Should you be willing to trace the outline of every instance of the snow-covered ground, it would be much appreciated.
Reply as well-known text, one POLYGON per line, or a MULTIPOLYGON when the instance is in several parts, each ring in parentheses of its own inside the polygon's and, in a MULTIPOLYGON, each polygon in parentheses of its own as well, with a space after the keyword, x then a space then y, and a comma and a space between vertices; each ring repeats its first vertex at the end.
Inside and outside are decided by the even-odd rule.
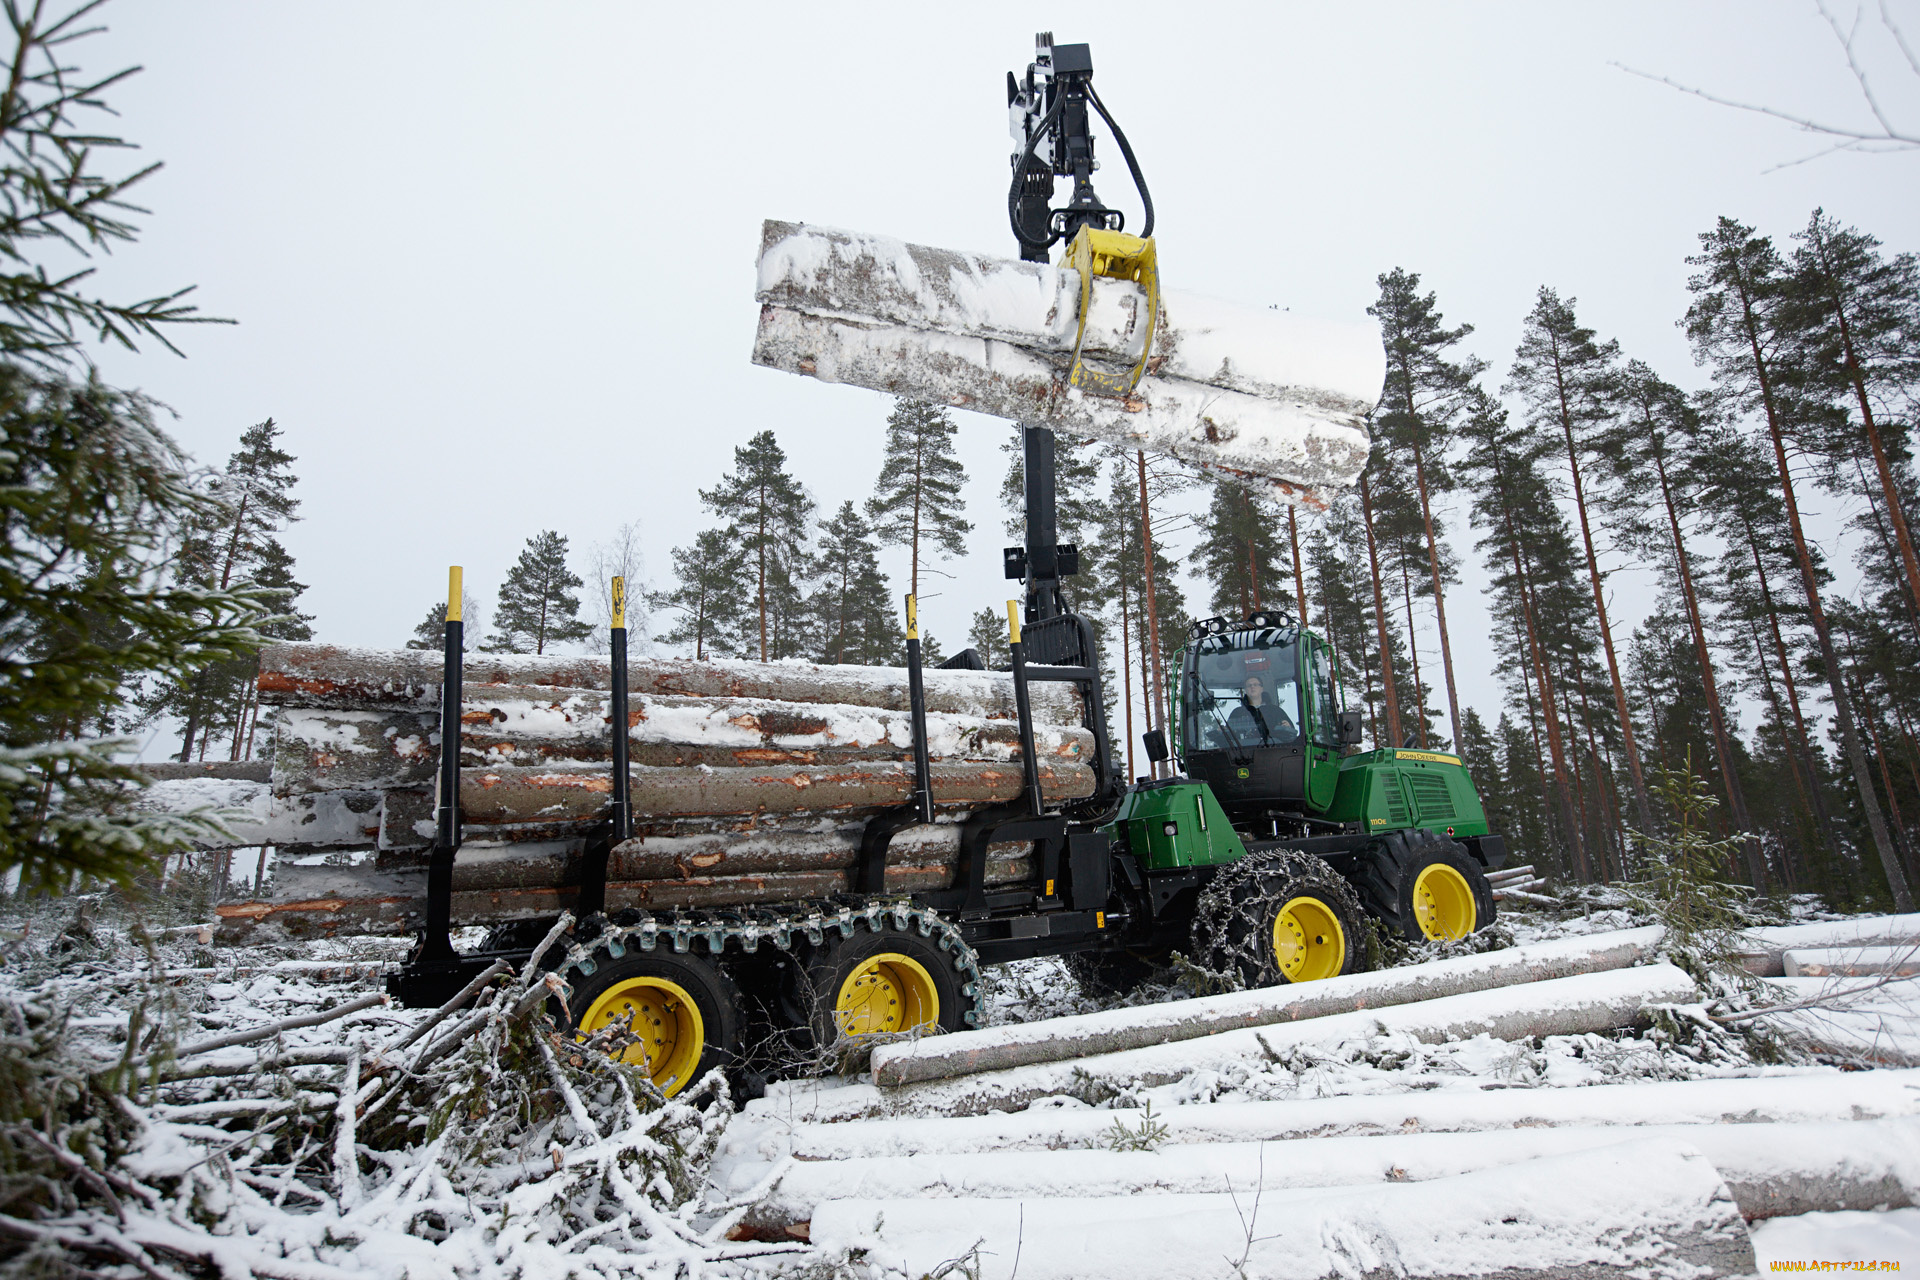
MULTIPOLYGON (((249 1043, 152 1061, 118 1122, 90 1135, 73 1125, 57 1138, 125 1181, 115 1208, 73 1174, 69 1197, 20 1230, 106 1274, 338 1277, 783 1276, 1040 1278, 1487 1274, 1721 1275, 1794 1263, 1920 1263, 1920 1080, 1920 1006, 1913 978, 1841 973, 1771 979, 1753 990, 1665 995, 1632 1026, 1528 1036, 1506 1025, 1450 1038, 1421 1032, 1447 1000, 1515 1002, 1514 988, 1287 1023, 1255 1056, 1222 1056, 1223 1034, 1154 1049, 1193 1068, 1139 1088, 1099 1066, 1055 1094, 936 1112, 904 1103, 933 1085, 878 1088, 869 1080, 788 1081, 739 1111, 709 1093, 661 1109, 560 1042, 512 1035, 506 1009, 520 988, 405 1045, 428 1013, 376 1005, 249 1043), (1707 1013, 1813 1001, 1804 1009, 1731 1023, 1707 1013), (466 1036, 430 1068, 416 1064, 452 1027, 466 1036), (408 1093, 407 1062, 446 1097, 408 1093)), ((157 903, 134 913, 105 903, 79 926, 73 900, 0 920, 7 1054, 37 1064, 139 1062, 165 1039, 187 1047, 376 994, 403 941, 372 937, 214 947, 200 942, 193 907, 157 903), (50 1026, 64 1018, 66 1047, 45 1049, 50 1026)), ((1105 1001, 1086 997, 1056 960, 990 969, 990 1028, 1180 1000, 1193 994, 1172 980, 1105 1001)), ((1623 909, 1563 919, 1510 915, 1494 943, 1522 946, 1643 926, 1623 909)), ((1844 921, 1759 938, 1755 949, 1847 950, 1844 921)), ((1591 977, 1667 990, 1669 965, 1654 962, 1591 977)), ((986 1073, 935 1082, 948 1099, 986 1090, 986 1073)), ((1518 989, 1558 1008, 1553 982, 1518 989)))

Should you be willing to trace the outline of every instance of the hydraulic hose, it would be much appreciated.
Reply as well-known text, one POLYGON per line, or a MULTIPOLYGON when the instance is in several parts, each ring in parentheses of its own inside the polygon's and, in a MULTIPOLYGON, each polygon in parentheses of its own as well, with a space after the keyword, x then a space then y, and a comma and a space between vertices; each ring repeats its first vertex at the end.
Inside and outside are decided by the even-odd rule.
POLYGON ((1144 210, 1143 226, 1139 234, 1143 239, 1152 236, 1154 221, 1154 208, 1148 188, 1126 135, 1105 107, 1090 81, 1085 85, 1088 97, 1112 132, 1126 162, 1143 202, 1144 210))

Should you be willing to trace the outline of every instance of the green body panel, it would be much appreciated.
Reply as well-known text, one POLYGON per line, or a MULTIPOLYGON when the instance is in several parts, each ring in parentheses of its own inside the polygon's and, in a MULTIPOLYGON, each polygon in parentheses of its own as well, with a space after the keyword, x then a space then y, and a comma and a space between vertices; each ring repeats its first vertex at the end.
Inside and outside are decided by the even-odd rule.
POLYGON ((1181 782, 1144 789, 1130 789, 1116 817, 1103 830, 1110 838, 1121 839, 1146 871, 1231 863, 1246 856, 1246 848, 1207 784, 1199 782, 1181 782))
POLYGON ((1334 801, 1325 815, 1332 821, 1360 823, 1370 833, 1417 827, 1460 837, 1487 835, 1490 830, 1478 794, 1463 764, 1454 756, 1435 752, 1383 749, 1344 758, 1334 801))

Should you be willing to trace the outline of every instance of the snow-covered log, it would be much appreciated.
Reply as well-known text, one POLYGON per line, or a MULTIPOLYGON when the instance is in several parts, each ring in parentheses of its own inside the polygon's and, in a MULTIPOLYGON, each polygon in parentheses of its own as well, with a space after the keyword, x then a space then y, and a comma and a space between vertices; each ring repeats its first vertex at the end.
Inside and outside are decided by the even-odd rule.
POLYGON ((1379 397, 1385 364, 1377 328, 1309 321, 1289 313, 1239 306, 1172 289, 1162 290, 1160 323, 1147 353, 1145 294, 1131 282, 1097 279, 1092 285, 1083 352, 1125 367, 1148 355, 1147 374, 1126 400, 1087 395, 1065 385, 1080 321, 1080 283, 1077 271, 910 244, 886 237, 770 220, 764 225, 757 296, 763 304, 753 357, 762 366, 943 403, 1176 457, 1217 471, 1271 481, 1285 500, 1322 502, 1315 489, 1351 485, 1370 448, 1364 421, 1379 397))
MULTIPOLYGON (((636 813, 715 816, 797 813, 834 814, 902 805, 911 798, 915 783, 911 762, 879 761, 819 767, 781 765, 762 768, 636 768, 631 771, 632 803, 636 813)), ((605 769, 489 768, 462 772, 460 794, 463 821, 468 824, 587 821, 602 817, 610 801, 612 778, 605 769)), ((936 806, 976 806, 1011 801, 1020 795, 1025 782, 1019 764, 937 762, 929 772, 936 806)), ((1084 765, 1045 759, 1037 766, 1043 794, 1051 801, 1089 797, 1094 789, 1093 771, 1084 765)))
MULTIPOLYGON (((1478 1132, 1297 1139, 1282 1145, 1253 1142, 1175 1145, 1152 1151, 1067 1150, 929 1154, 793 1161, 748 1216, 756 1226, 779 1227, 810 1220, 821 1204, 840 1199, 1038 1199, 1050 1196, 1089 1198, 1218 1192, 1225 1181, 1242 1192, 1428 1181, 1532 1160, 1600 1149, 1643 1137, 1690 1143, 1723 1175, 1744 1218, 1908 1206, 1920 1191, 1920 1119, 1897 1120, 1652 1126, 1629 1130, 1608 1126, 1509 1129, 1478 1132)), ((739 1167, 740 1178, 758 1178, 758 1165, 739 1167)))
MULTIPOLYGON (((223 903, 215 909, 226 941, 254 924, 271 921, 301 935, 347 932, 396 933, 419 927, 425 908, 425 859, 411 858, 399 865, 300 866, 282 863, 275 868, 275 894, 267 900, 223 903)), ((852 890, 852 842, 824 847, 801 842, 791 854, 772 857, 787 869, 715 874, 677 874, 648 878, 632 876, 632 864, 611 871, 606 890, 606 908, 666 910, 748 905, 824 897, 852 890)), ((581 848, 574 841, 512 845, 470 844, 463 847, 454 864, 451 913, 455 924, 552 916, 577 904, 581 848)), ((890 851, 885 890, 896 894, 952 888, 956 871, 956 838, 948 834, 924 843, 909 839, 890 851)), ((990 848, 985 875, 988 885, 1027 881, 1035 874, 1028 848, 999 844, 990 848)), ((673 864, 642 863, 648 871, 668 870, 673 864)))
POLYGON ((1782 955, 1784 977, 1852 977, 1885 975, 1908 976, 1920 974, 1920 941, 1906 946, 1813 948, 1789 950, 1782 955))
MULTIPOLYGON (((723 768, 834 764, 910 758, 912 739, 908 713, 840 704, 783 703, 759 700, 640 696, 630 703, 629 759, 638 766, 723 768)), ((287 707, 274 723, 272 778, 280 795, 313 791, 431 786, 439 745, 437 713, 395 709, 361 710, 287 707)), ((611 735, 607 693, 598 690, 518 690, 503 698, 495 685, 468 700, 460 741, 463 768, 562 766, 610 759, 611 735)), ((1019 733, 1015 721, 933 713, 928 718, 928 753, 933 760, 1012 761, 1019 757, 1019 733)), ((1083 762, 1092 756, 1092 734, 1081 726, 1035 724, 1036 752, 1043 758, 1083 762)))
POLYGON ((1466 993, 1628 967, 1650 957, 1664 933, 1658 926, 1561 940, 1379 972, 1349 975, 1312 983, 1240 992, 964 1032, 878 1047, 871 1058, 875 1083, 892 1086, 1200 1038, 1219 1032, 1406 1004, 1466 993))
POLYGON ((1920 913, 1853 918, 1837 921, 1755 928, 1745 931, 1746 945, 1743 962, 1749 972, 1765 977, 1785 976, 1784 957, 1788 950, 1815 948, 1836 948, 1876 946, 1912 946, 1920 944, 1920 913))
MULTIPOLYGON (((628 684, 632 694, 838 704, 903 711, 909 706, 905 668, 730 660, 700 661, 631 657, 628 684)), ((268 647, 261 655, 260 699, 267 704, 344 709, 395 707, 438 707, 443 660, 438 650, 377 650, 312 643, 286 643, 268 647)), ((608 659, 588 656, 550 657, 469 653, 465 658, 465 703, 484 707, 491 686, 503 686, 503 696, 517 696, 524 685, 550 690, 608 690, 611 681, 608 659)), ((1016 718, 1011 675, 996 672, 934 669, 924 672, 929 712, 1012 720, 1016 718)), ((1070 684, 1036 682, 1030 690, 1036 722, 1078 725, 1083 718, 1079 695, 1070 684)))
POLYGON ((877 1116, 972 1115, 998 1110, 1017 1110, 1042 1097, 1068 1095, 1090 1102, 1106 1101, 1128 1091, 1171 1083, 1199 1071, 1242 1072, 1266 1066, 1295 1049, 1388 1033, 1405 1034, 1428 1044, 1483 1034, 1503 1039, 1609 1031, 1641 1022, 1645 1005, 1690 1001, 1696 997, 1693 981, 1675 966, 1662 964, 1569 977, 1448 997, 1381 1010, 1331 1015, 1303 1022, 1219 1032, 1202 1038, 891 1088, 870 1085, 819 1095, 802 1117, 824 1119, 877 1116))
POLYGON ((158 780, 140 792, 133 802, 136 808, 181 813, 209 808, 220 816, 230 836, 208 840, 203 847, 224 849, 266 845, 316 849, 373 847, 379 835, 383 796, 378 791, 342 790, 277 799, 266 781, 211 776, 187 776, 158 780))
POLYGON ((846 1199, 822 1204, 811 1220, 811 1241, 831 1256, 863 1250, 869 1265, 923 1276, 952 1258, 977 1257, 981 1280, 1212 1280, 1237 1273, 1279 1280, 1364 1276, 1459 1276, 1473 1269, 1509 1280, 1617 1274, 1723 1276, 1749 1274, 1755 1265, 1750 1238, 1726 1183, 1698 1149, 1670 1139, 1642 1139, 1607 1148, 1421 1182, 1272 1192, 1255 1199, 1250 1187, 1208 1194, 1076 1199, 1044 1193, 1029 1199, 846 1199))
MULTIPOLYGON (((1849 1072, 1823 1068, 1789 1075, 1692 1081, 1643 1082, 1574 1088, 1452 1089, 1417 1093, 1181 1106, 1154 1114, 1166 1132, 1161 1145, 1294 1141, 1308 1138, 1592 1126, 1693 1125, 1836 1122, 1920 1115, 1920 1069, 1849 1072)), ((741 1127, 741 1141, 772 1141, 761 1153, 769 1158, 788 1152, 801 1161, 829 1161, 874 1156, 1019 1150, 1106 1149, 1116 1124, 1138 1130, 1142 1111, 1044 1108, 964 1117, 822 1123, 808 1119, 854 1113, 853 1096, 873 1094, 871 1085, 820 1086, 809 1081, 775 1085, 764 1098, 748 1103, 745 1116, 765 1123, 764 1131, 741 1127)))

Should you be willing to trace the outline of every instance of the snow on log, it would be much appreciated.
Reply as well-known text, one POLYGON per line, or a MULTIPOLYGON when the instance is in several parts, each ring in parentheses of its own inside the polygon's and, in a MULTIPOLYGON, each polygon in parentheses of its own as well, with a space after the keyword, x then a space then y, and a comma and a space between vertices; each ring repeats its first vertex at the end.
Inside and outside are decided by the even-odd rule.
MULTIPOLYGON (((1834 1122, 1920 1116, 1920 1070, 1845 1072, 1828 1068, 1761 1077, 1495 1090, 1468 1087, 1416 1093, 1180 1106, 1153 1113, 1166 1129, 1162 1149, 1176 1145, 1279 1142, 1325 1137, 1477 1132, 1587 1126, 1706 1125, 1834 1122)), ((775 1084, 764 1098, 748 1102, 743 1115, 763 1122, 761 1155, 771 1159, 788 1152, 800 1161, 831 1161, 862 1157, 1019 1150, 1107 1149, 1116 1124, 1139 1129, 1140 1109, 1037 1109, 954 1118, 815 1122, 808 1113, 831 1116, 856 1110, 842 1095, 873 1095, 872 1085, 775 1084)), ((736 1140, 748 1143, 750 1128, 743 1125, 736 1140)))
POLYGON ((343 790, 276 800, 267 782, 215 776, 186 776, 160 779, 138 793, 131 803, 138 810, 183 813, 209 809, 220 818, 229 836, 208 838, 200 847, 224 849, 260 846, 323 848, 371 848, 377 840, 382 814, 382 795, 377 791, 343 790))
MULTIPOLYGON (((1284 500, 1322 501, 1311 489, 1351 485, 1369 450, 1365 421, 1380 395, 1385 365, 1378 330, 1371 324, 1335 324, 1164 289, 1146 375, 1125 401, 1083 394, 1065 384, 1080 323, 1080 282, 1076 271, 922 246, 884 237, 770 220, 763 227, 757 296, 763 305, 752 359, 765 367, 944 403, 1174 456, 1225 473, 1273 481, 1284 500)), ((1083 354, 1129 367, 1144 353, 1145 294, 1133 283, 1098 278, 1091 286, 1083 354)))
MULTIPOLYGON (((281 864, 275 868, 275 896, 266 900, 222 903, 215 909, 224 942, 268 920, 302 936, 342 933, 400 933, 419 928, 425 911, 425 871, 389 871, 375 867, 297 866, 281 864)), ((852 873, 844 868, 653 879, 610 880, 606 887, 606 908, 664 910, 738 906, 825 897, 852 890, 852 873)), ((533 872, 524 858, 515 859, 511 870, 490 872, 484 854, 501 850, 521 855, 526 847, 465 846, 456 862, 451 914, 454 925, 553 916, 578 904, 577 878, 569 880, 570 855, 555 851, 551 865, 533 872), (484 882, 495 878, 511 882, 489 886, 484 882)), ((925 892, 953 887, 956 863, 950 858, 888 862, 885 888, 888 893, 925 892)), ((1013 855, 990 850, 986 871, 987 884, 1022 882, 1033 878, 1032 860, 1023 850, 1013 855)))
POLYGON ((1381 972, 1347 975, 1313 983, 1239 992, 970 1031, 875 1048, 871 1072, 876 1085, 892 1086, 1193 1039, 1219 1032, 1406 1004, 1489 989, 1628 967, 1650 957, 1664 933, 1659 926, 1559 940, 1381 972))
MULTIPOLYGON (((908 713, 846 705, 640 695, 630 704, 630 758, 636 765, 724 768, 909 760, 913 738, 908 713)), ((439 752, 438 713, 396 709, 366 710, 286 707, 274 722, 272 775, 278 795, 345 789, 378 789, 431 786, 439 752)), ((462 767, 561 765, 609 760, 611 752, 608 695, 602 691, 516 688, 503 697, 498 686, 483 686, 480 696, 466 699, 461 738, 462 767)), ((939 713, 927 717, 929 756, 935 760, 1013 761, 1019 758, 1018 726, 1012 721, 939 713)), ((1078 726, 1035 724, 1036 751, 1042 758, 1084 762, 1092 757, 1092 733, 1078 726)))
POLYGON ((811 1242, 830 1257, 863 1250, 869 1266, 923 1276, 955 1258, 977 1257, 980 1280, 1184 1280, 1240 1274, 1282 1280, 1361 1276, 1456 1276, 1477 1267, 1504 1280, 1613 1274, 1712 1276, 1745 1275, 1756 1267, 1750 1237, 1729 1189, 1708 1159, 1685 1142, 1643 1138, 1596 1150, 1421 1182, 1275 1192, 1256 1199, 1240 1190, 1202 1195, 1072 1198, 1043 1193, 1028 1200, 962 1199, 846 1199, 823 1204, 811 1219, 811 1242))
MULTIPOLYGON (((438 650, 376 650, 311 643, 283 643, 263 650, 258 683, 262 702, 276 705, 354 709, 438 707, 443 658, 438 650)), ((905 712, 909 705, 905 668, 718 660, 703 662, 633 656, 629 666, 629 688, 633 694, 839 704, 905 712)), ((592 657, 547 657, 467 653, 463 702, 476 707, 485 705, 489 686, 535 686, 550 690, 607 690, 611 684, 608 659, 592 657)), ((1011 675, 999 672, 933 669, 924 672, 928 712, 1009 720, 1016 719, 1011 675)), ((1079 696, 1071 685, 1036 681, 1029 692, 1036 722, 1079 725, 1084 718, 1079 696)))
MULTIPOLYGON (((1910 1206, 1920 1190, 1920 1120, 1649 1126, 1634 1130, 1597 1126, 1293 1140, 1281 1148, 1258 1142, 1178 1145, 1151 1151, 1060 1150, 930 1154, 794 1161, 747 1216, 752 1225, 775 1229, 811 1219, 821 1204, 838 1199, 1090 1198, 1218 1192, 1224 1181, 1242 1192, 1428 1181, 1532 1160, 1606 1148, 1641 1137, 1692 1144, 1718 1169, 1747 1220, 1781 1215, 1910 1206)), ((734 1166, 729 1195, 746 1192, 764 1176, 762 1164, 734 1166)))
POLYGON ((1852 977, 1885 975, 1908 976, 1920 974, 1920 943, 1905 946, 1801 949, 1789 950, 1782 954, 1784 977, 1852 977))
POLYGON ((1838 921, 1756 928, 1745 931, 1746 949, 1743 962, 1748 971, 1762 977, 1785 976, 1784 960, 1785 952, 1797 949, 1920 945, 1920 914, 1854 917, 1838 921))
MULTIPOLYGON (((640 815, 664 814, 716 816, 785 813, 842 813, 853 810, 872 810, 907 803, 915 786, 911 762, 879 761, 831 766, 776 766, 758 769, 636 768, 630 772, 633 809, 640 815)), ((588 821, 602 817, 610 800, 612 777, 606 770, 489 768, 463 772, 459 794, 464 824, 588 821)), ((1025 784, 1019 764, 938 762, 930 770, 934 804, 972 806, 1012 801, 1025 784)), ((1043 794, 1053 801, 1091 796, 1095 781, 1091 767, 1049 759, 1037 765, 1043 794)))
POLYGON ((1346 1040, 1399 1033, 1430 1044, 1484 1034, 1503 1039, 1601 1032, 1639 1024, 1645 1005, 1692 1001, 1696 995, 1693 981, 1678 968, 1664 963, 1450 996, 1381 1010, 1331 1015, 1303 1022, 1219 1032, 1197 1040, 1182 1041, 884 1089, 871 1085, 820 1096, 808 1118, 843 1119, 881 1115, 971 1115, 994 1110, 1017 1110, 1042 1097, 1064 1095, 1097 1104, 1134 1089, 1162 1086, 1201 1071, 1244 1074, 1282 1060, 1291 1049, 1311 1045, 1334 1046, 1346 1040))

